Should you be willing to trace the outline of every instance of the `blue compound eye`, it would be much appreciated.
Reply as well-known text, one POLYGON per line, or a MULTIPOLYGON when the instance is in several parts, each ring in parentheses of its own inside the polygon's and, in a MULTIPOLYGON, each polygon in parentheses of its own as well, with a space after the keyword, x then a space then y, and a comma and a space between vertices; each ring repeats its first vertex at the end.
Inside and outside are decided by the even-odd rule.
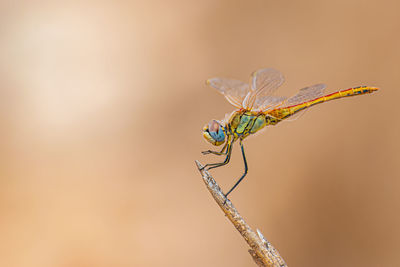
POLYGON ((225 135, 223 127, 220 124, 220 123, 214 120, 212 120, 209 124, 209 129, 208 129, 211 136, 215 141, 219 142, 223 142, 225 139, 225 135))
POLYGON ((203 137, 210 143, 216 146, 222 145, 225 141, 225 129, 221 124, 221 123, 215 120, 213 120, 204 126, 203 131, 203 137))

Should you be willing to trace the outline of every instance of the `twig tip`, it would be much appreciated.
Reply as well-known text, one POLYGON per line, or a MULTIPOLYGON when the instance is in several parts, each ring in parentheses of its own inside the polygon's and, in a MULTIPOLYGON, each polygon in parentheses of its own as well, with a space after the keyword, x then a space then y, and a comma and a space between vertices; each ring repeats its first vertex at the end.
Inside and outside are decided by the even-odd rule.
POLYGON ((199 170, 201 170, 203 167, 203 165, 197 160, 195 160, 195 162, 199 170))

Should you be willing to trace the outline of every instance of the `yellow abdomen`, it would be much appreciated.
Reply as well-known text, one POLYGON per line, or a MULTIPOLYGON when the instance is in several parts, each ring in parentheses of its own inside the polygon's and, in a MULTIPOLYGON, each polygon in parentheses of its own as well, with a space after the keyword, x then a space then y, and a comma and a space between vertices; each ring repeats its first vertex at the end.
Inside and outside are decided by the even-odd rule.
POLYGON ((361 86, 361 87, 352 88, 337 92, 317 98, 306 102, 291 106, 282 108, 278 108, 271 111, 265 112, 266 118, 266 125, 274 125, 294 114, 311 106, 328 101, 344 97, 359 95, 371 93, 379 89, 374 87, 361 86))

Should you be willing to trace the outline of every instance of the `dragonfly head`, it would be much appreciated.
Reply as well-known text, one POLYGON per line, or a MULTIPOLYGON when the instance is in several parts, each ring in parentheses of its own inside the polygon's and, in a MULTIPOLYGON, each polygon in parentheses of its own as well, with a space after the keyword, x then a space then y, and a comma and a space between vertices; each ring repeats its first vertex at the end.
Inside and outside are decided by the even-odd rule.
POLYGON ((203 135, 206 140, 216 146, 218 146, 224 143, 225 141, 225 129, 221 124, 219 121, 213 120, 204 126, 203 131, 203 135))

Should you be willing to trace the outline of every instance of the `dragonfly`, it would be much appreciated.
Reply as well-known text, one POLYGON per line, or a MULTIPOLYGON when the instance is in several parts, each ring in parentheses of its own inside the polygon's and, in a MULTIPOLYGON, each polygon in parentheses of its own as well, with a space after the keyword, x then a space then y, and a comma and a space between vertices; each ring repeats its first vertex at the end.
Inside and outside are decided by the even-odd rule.
POLYGON ((207 84, 215 89, 225 97, 227 101, 238 109, 229 114, 222 120, 212 120, 203 127, 203 137, 210 143, 215 146, 219 146, 224 144, 221 151, 214 151, 212 150, 202 151, 203 155, 212 154, 225 157, 224 161, 217 163, 210 163, 203 166, 202 169, 208 170, 226 165, 229 163, 231 157, 233 144, 238 140, 240 145, 244 164, 244 172, 234 185, 225 195, 225 199, 235 189, 248 173, 248 167, 243 144, 243 140, 247 137, 256 133, 267 126, 274 125, 317 104, 340 98, 366 94, 379 90, 375 87, 361 86, 338 91, 324 96, 325 84, 316 84, 299 90, 298 93, 290 97, 275 96, 275 92, 284 82, 284 77, 281 72, 272 68, 265 68, 253 72, 248 83, 233 79, 219 78, 214 78, 207 80, 207 84))

